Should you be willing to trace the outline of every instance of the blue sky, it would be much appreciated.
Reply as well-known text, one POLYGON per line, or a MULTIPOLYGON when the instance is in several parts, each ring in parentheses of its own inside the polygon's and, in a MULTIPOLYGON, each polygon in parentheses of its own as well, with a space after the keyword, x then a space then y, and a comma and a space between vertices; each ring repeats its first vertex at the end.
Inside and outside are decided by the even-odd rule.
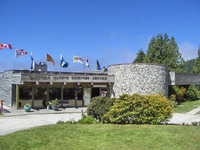
POLYGON ((101 66, 107 66, 112 64, 127 63, 131 63, 136 56, 136 54, 141 48, 146 51, 151 38, 159 33, 167 33, 169 37, 174 36, 184 59, 186 60, 196 58, 199 45, 200 45, 200 1, 196 0, 110 0, 0 0, 0 13, 1 17, 0 28, 0 43, 9 43, 13 46, 13 50, 7 49, 0 50, 0 71, 14 69, 30 69, 30 52, 32 51, 35 62, 46 61, 46 53, 49 53, 53 58, 56 64, 55 66, 48 62, 48 71, 79 71, 88 70, 79 63, 73 63, 73 56, 88 57, 92 71, 95 70, 96 59, 98 59, 101 66), (14 58, 14 53, 14 49, 25 49, 29 54, 21 58, 14 58), (62 54, 65 60, 69 63, 69 67, 66 69, 59 67, 60 59, 60 54, 62 54))

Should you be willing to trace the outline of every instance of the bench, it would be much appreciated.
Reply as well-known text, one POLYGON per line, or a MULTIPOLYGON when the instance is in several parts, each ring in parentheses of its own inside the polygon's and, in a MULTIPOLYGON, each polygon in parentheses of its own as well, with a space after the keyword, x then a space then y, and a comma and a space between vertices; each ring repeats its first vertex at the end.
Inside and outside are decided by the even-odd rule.
POLYGON ((68 106, 69 106, 69 101, 67 100, 58 100, 59 104, 59 106, 63 107, 64 104, 68 106))

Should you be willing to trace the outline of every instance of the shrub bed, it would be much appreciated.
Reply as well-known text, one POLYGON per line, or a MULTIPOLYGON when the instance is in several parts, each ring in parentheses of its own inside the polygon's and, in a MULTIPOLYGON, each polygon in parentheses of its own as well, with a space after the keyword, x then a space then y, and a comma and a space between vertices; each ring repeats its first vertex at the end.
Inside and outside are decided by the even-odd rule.
POLYGON ((109 123, 122 124, 156 124, 167 121, 172 115, 173 108, 171 105, 169 100, 165 98, 162 94, 156 95, 147 95, 145 96, 137 94, 130 95, 124 94, 119 97, 119 99, 115 100, 114 104, 110 109, 104 116, 104 118, 105 122, 109 123))

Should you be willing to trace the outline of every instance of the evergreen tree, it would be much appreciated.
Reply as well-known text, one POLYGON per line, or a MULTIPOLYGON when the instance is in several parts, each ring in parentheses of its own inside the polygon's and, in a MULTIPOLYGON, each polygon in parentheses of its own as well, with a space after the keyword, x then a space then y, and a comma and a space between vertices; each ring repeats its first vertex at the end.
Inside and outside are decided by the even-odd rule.
POLYGON ((182 70, 180 71, 183 73, 193 73, 195 64, 195 59, 191 59, 187 61, 186 61, 184 66, 182 70))
POLYGON ((173 36, 170 40, 167 34, 166 32, 163 37, 163 35, 161 34, 156 35, 158 36, 152 38, 150 42, 148 47, 147 54, 145 61, 147 63, 155 63, 164 64, 168 65, 168 68, 171 72, 172 70, 175 71, 180 72, 180 68, 182 68, 184 64, 184 61, 180 53, 179 54, 179 49, 175 40, 173 36))
POLYGON ((142 49, 140 49, 140 50, 137 54, 137 56, 133 62, 134 63, 143 63, 145 59, 146 55, 142 49))
POLYGON ((200 45, 198 51, 198 56, 195 60, 195 65, 193 69, 193 73, 198 74, 200 74, 200 45))

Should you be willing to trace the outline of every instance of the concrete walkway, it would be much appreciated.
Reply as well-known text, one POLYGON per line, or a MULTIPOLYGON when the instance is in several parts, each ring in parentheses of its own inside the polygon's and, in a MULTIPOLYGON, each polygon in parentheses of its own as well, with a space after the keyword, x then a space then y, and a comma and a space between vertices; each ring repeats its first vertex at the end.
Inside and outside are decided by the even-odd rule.
POLYGON ((194 114, 193 115, 200 111, 200 107, 199 107, 185 114, 192 114, 190 115, 194 114))
POLYGON ((63 114, 40 114, 28 115, 24 115, 5 117, 0 117, 0 135, 3 135, 8 134, 17 131, 27 129, 34 127, 46 125, 55 124, 57 121, 61 120, 66 121, 72 119, 74 119, 75 121, 79 121, 77 120, 81 119, 81 113, 70 113, 66 114, 67 113, 63 114))
POLYGON ((200 122, 200 115, 189 114, 185 113, 187 114, 178 113, 174 113, 173 116, 168 123, 175 124, 183 124, 183 123, 187 124, 191 124, 193 122, 200 122))
POLYGON ((54 111, 50 109, 49 110, 45 109, 31 109, 31 112, 25 112, 24 109, 20 109, 18 110, 14 108, 10 107, 4 106, 3 114, 2 118, 0 115, 0 135, 3 135, 15 132, 16 131, 27 129, 34 127, 53 124, 60 120, 66 121, 71 120, 79 121, 77 120, 81 119, 82 112, 85 113, 86 113, 86 107, 74 108, 59 108, 59 111, 54 111))
POLYGON ((178 124, 184 124, 182 123, 188 124, 192 124, 192 122, 200 122, 200 114, 195 114, 200 111, 200 107, 197 108, 192 110, 192 111, 185 113, 174 113, 172 118, 170 119, 169 123, 178 124))
MULTIPOLYGON (((74 119, 76 121, 77 121, 82 118, 81 117, 83 111, 83 113, 87 112, 85 107, 79 108, 59 108, 59 111, 56 111, 44 109, 34 109, 33 108, 31 112, 25 112, 22 108, 21 110, 17 110, 13 108, 4 106, 4 113, 2 118, 0 115, 0 135, 3 135, 15 132, 21 130, 27 129, 39 126, 54 124, 58 121, 61 120, 66 121, 74 119)), ((176 124, 180 124, 184 123, 186 124, 190 124, 193 122, 199 122, 200 120, 200 115, 195 113, 199 111, 200 107, 199 107, 185 114, 178 113, 174 113, 172 118, 170 119, 169 123, 176 124)))
POLYGON ((86 107, 70 108, 60 108, 58 109, 60 110, 56 111, 49 109, 31 109, 31 112, 25 112, 24 109, 18 109, 10 107, 4 106, 3 113, 5 117, 17 116, 32 115, 47 114, 57 114, 72 113, 79 113, 86 112, 86 107))

